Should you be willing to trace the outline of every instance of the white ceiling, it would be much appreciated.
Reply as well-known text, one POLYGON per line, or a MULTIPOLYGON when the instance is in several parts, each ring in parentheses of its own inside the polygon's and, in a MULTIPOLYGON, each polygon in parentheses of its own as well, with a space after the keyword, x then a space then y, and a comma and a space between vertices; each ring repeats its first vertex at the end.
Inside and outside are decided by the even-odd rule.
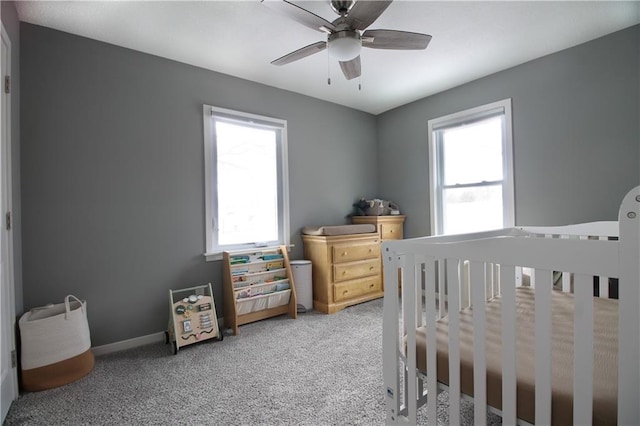
MULTIPOLYGON (((282 16, 256 0, 244 1, 180 1, 174 2, 134 1, 16 1, 19 20, 83 36, 284 89, 376 114, 542 56, 600 37, 640 22, 640 1, 565 1, 497 1, 418 1, 396 0, 369 29, 393 29, 431 34, 434 38, 425 51, 402 51, 362 49, 362 78, 348 81, 344 78, 336 61, 329 62, 326 51, 278 68, 269 62, 299 48, 324 39, 323 35, 282 16), (327 84, 328 72, 331 77, 331 85, 327 84)), ((337 17, 325 1, 295 2, 331 22, 337 17)))

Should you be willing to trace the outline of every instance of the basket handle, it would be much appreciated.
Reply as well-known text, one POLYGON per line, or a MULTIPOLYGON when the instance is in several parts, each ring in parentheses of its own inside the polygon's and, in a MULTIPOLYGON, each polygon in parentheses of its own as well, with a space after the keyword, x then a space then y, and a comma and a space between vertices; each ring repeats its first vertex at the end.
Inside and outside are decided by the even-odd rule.
POLYGON ((72 298, 76 300, 76 301, 80 303, 80 309, 82 310, 83 314, 85 314, 83 302, 75 296, 73 295, 67 295, 65 298, 65 320, 68 319, 68 315, 70 312, 70 298, 72 298))

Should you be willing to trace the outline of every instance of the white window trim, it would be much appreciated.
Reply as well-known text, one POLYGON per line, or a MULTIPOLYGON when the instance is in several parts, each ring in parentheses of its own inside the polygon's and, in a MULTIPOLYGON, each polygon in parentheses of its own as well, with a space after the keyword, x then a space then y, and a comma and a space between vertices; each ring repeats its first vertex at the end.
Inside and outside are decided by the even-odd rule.
POLYGON ((274 123, 282 126, 281 150, 282 172, 282 199, 283 207, 282 216, 284 245, 290 246, 289 182, 288 169, 287 120, 278 119, 264 116, 211 106, 204 104, 203 109, 204 138, 205 192, 205 222, 206 244, 204 255, 207 261, 222 260, 222 251, 214 251, 214 241, 213 236, 214 226, 215 198, 213 194, 218 189, 214 187, 213 173, 214 167, 214 157, 213 124, 212 115, 217 114, 244 118, 250 121, 274 123))
POLYGON ((438 218, 439 205, 436 190, 436 185, 440 171, 438 165, 436 142, 434 138, 434 131, 444 127, 463 124, 468 121, 474 121, 498 113, 504 113, 504 119, 505 125, 503 139, 505 146, 503 146, 503 174, 504 178, 503 193, 503 219, 504 227, 515 227, 515 208, 513 154, 513 143, 511 99, 509 98, 433 119, 428 121, 429 167, 429 186, 431 229, 431 235, 436 235, 439 227, 438 218))

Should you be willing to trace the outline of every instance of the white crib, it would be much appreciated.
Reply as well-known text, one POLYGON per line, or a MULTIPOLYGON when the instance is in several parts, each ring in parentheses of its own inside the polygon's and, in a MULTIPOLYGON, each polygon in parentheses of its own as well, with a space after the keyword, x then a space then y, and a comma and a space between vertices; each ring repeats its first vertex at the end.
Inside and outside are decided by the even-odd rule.
POLYGON ((388 424, 416 424, 418 408, 424 405, 429 423, 436 424, 438 400, 435 396, 442 388, 449 391, 449 424, 460 424, 460 398, 472 398, 474 403, 474 424, 486 424, 488 411, 500 414, 504 424, 640 424, 640 187, 635 187, 623 200, 617 222, 600 222, 560 227, 523 227, 470 234, 387 241, 383 243, 384 283, 383 371, 386 395, 386 418, 388 424), (610 284, 620 297, 607 300, 610 284))

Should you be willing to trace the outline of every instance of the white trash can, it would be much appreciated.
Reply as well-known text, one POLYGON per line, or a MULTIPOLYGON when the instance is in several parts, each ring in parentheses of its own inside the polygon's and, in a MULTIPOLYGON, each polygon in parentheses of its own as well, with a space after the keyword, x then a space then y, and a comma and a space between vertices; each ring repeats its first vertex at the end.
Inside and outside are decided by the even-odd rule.
POLYGON ((312 271, 312 262, 308 260, 292 260, 290 263, 296 292, 298 312, 305 312, 313 309, 312 271))

